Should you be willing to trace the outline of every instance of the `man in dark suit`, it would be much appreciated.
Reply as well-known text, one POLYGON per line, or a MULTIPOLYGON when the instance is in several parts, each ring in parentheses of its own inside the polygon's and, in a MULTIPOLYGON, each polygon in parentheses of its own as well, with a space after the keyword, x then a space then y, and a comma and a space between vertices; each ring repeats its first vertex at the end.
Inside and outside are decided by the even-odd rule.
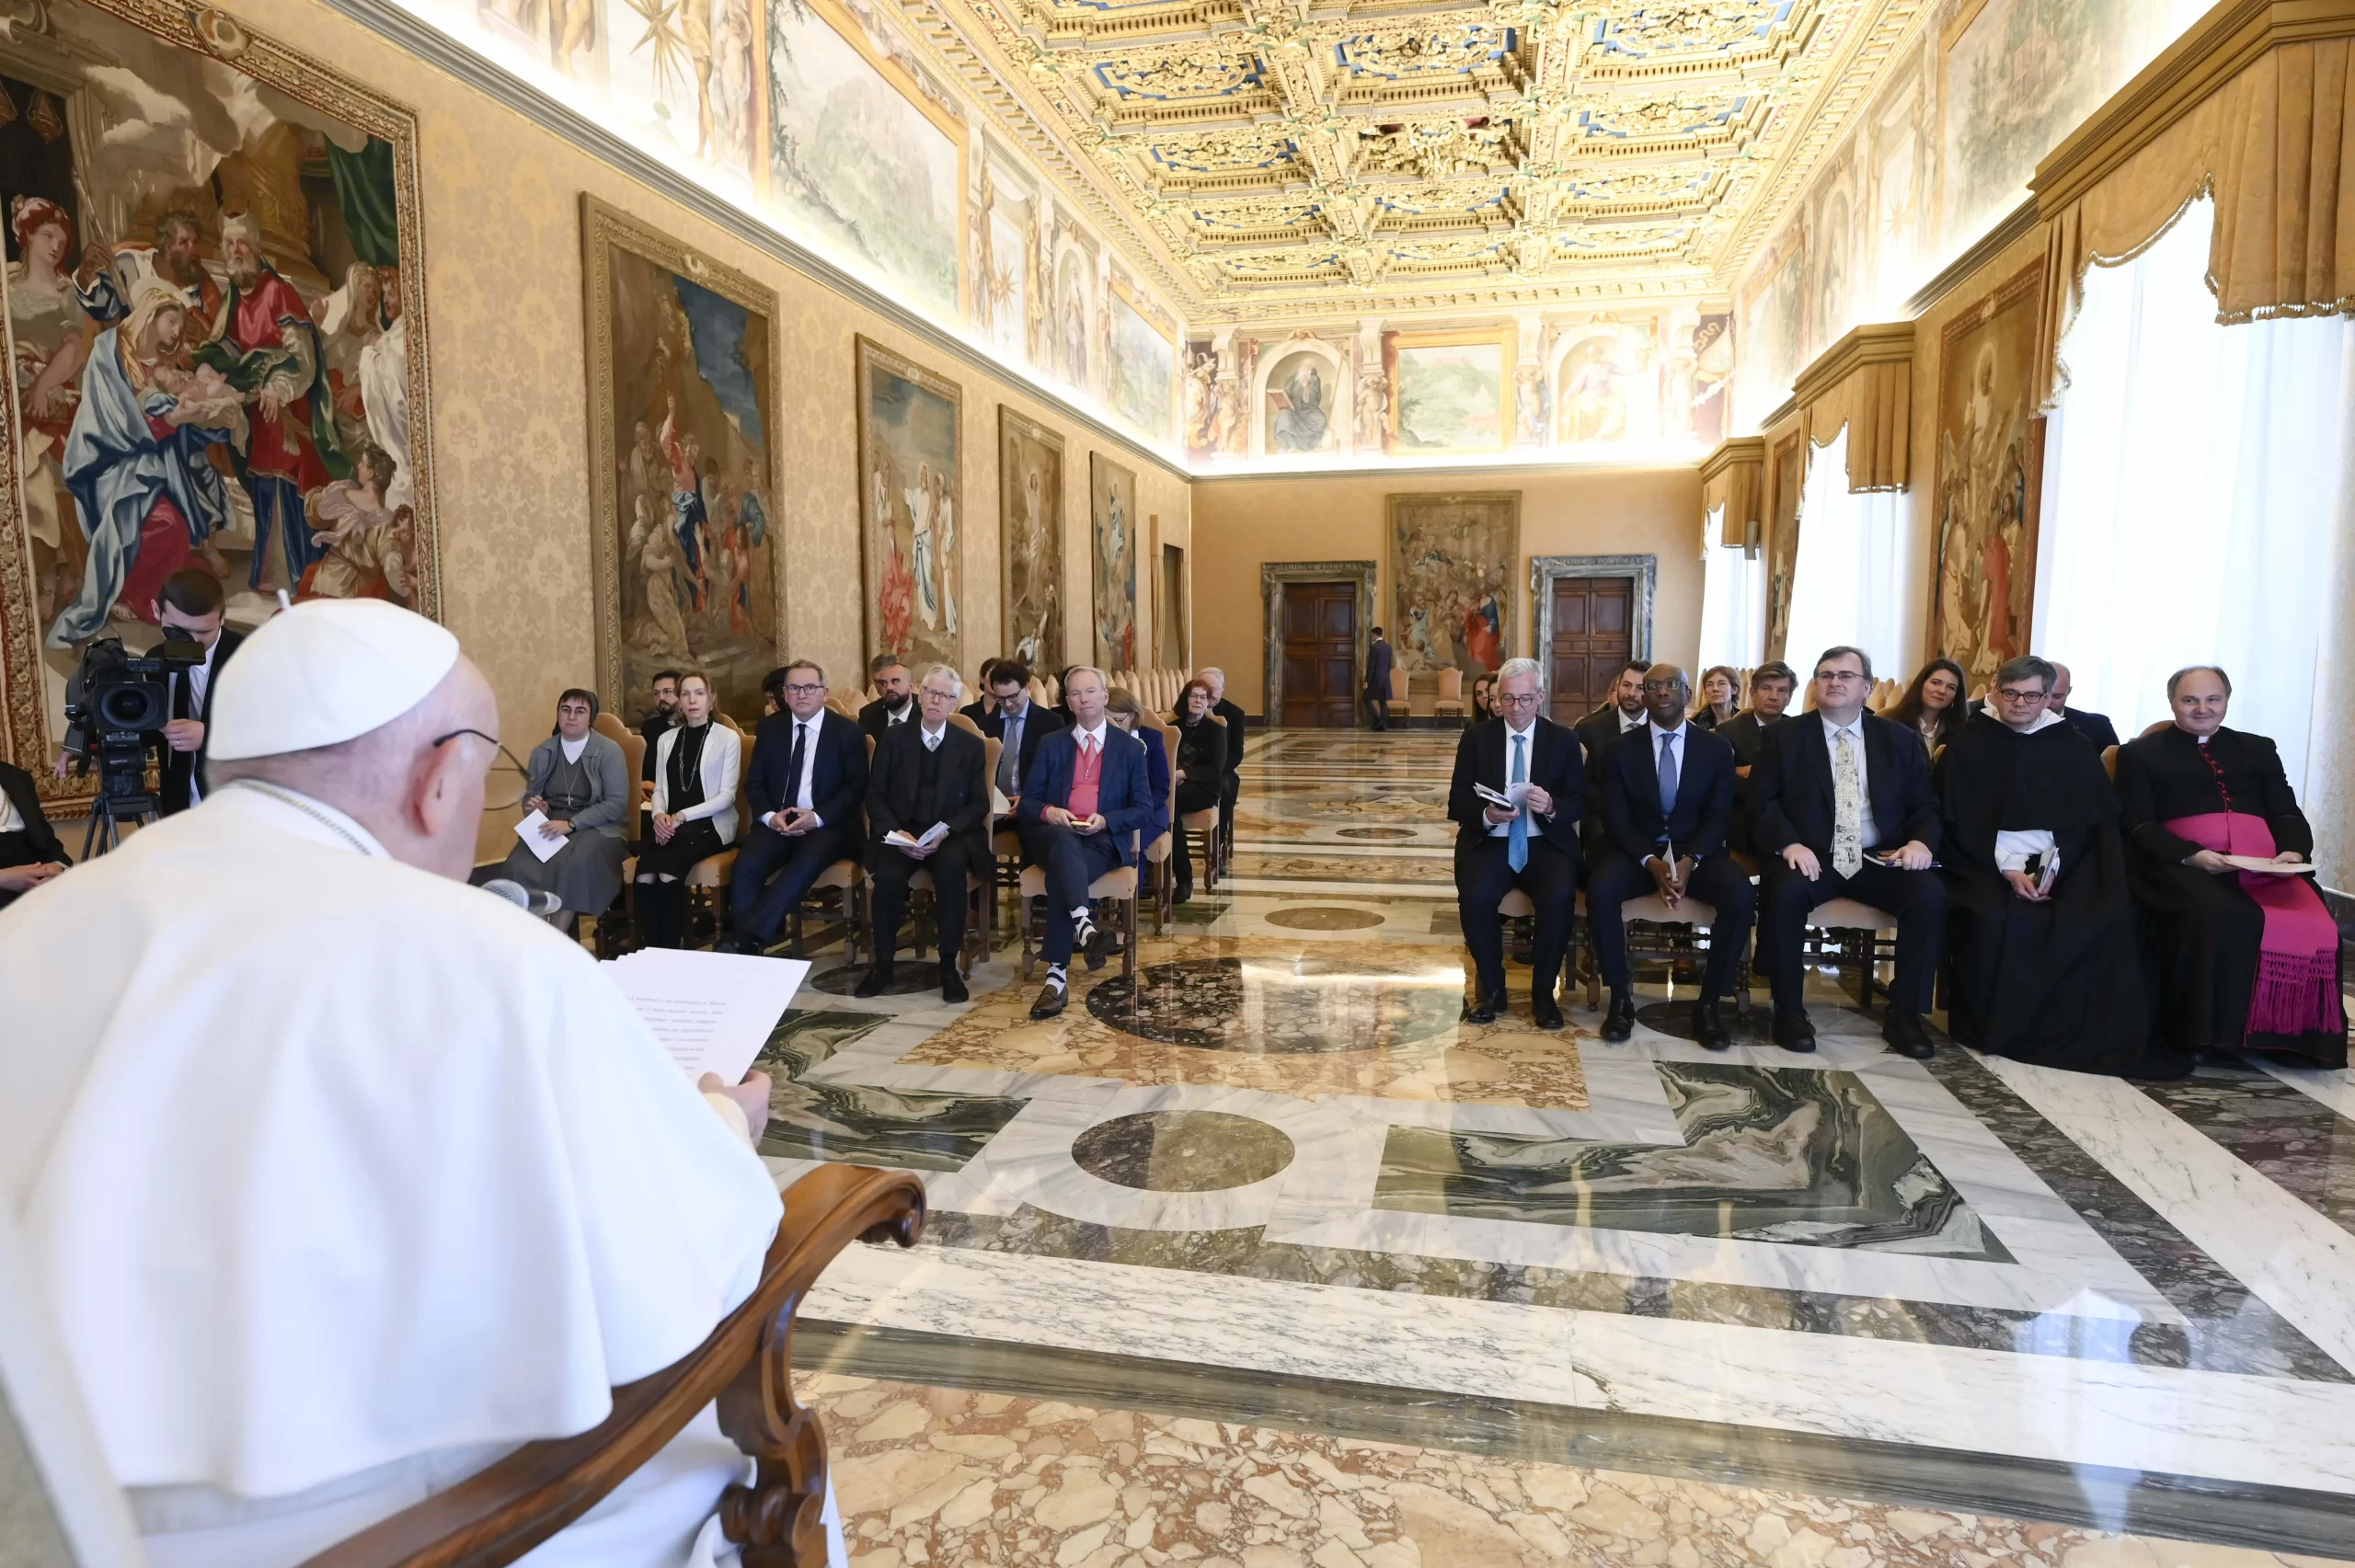
POLYGON ((1225 720, 1225 775, 1220 807, 1220 828, 1223 843, 1231 851, 1234 819, 1239 794, 1239 769, 1243 761, 1248 720, 1241 706, 1226 699, 1224 671, 1212 666, 1198 671, 1196 678, 1209 682, 1213 699, 1212 711, 1225 720))
POLYGON ((991 672, 991 686, 996 711, 979 722, 984 735, 1002 743, 994 786, 1010 801, 1018 799, 1034 765, 1039 746, 1046 737, 1063 727, 1061 717, 1052 710, 1032 701, 1028 693, 1029 671, 1019 660, 1002 659, 991 672))
MULTIPOLYGON (((666 670, 657 672, 651 679, 650 687, 653 707, 639 720, 637 728, 647 745, 640 770, 643 783, 653 783, 655 760, 661 737, 677 723, 679 670, 666 670)), ((782 681, 783 670, 772 673, 769 683, 772 687, 782 681)))
POLYGON ((859 857, 864 846, 863 814, 869 769, 867 738, 856 725, 824 707, 829 688, 821 668, 806 660, 787 664, 782 691, 787 708, 762 720, 742 784, 755 823, 740 846, 729 891, 736 930, 725 942, 726 951, 764 953, 818 876, 838 860, 859 857))
POLYGON ((1076 722, 1049 736, 1040 746, 1017 808, 1027 863, 1043 867, 1046 880, 1045 983, 1030 1012, 1033 1019, 1051 1018, 1065 1010, 1068 990, 1067 967, 1075 943, 1100 956, 1106 935, 1093 921, 1088 888, 1095 879, 1118 866, 1135 864, 1138 834, 1149 825, 1155 814, 1143 744, 1106 719, 1108 679, 1094 667, 1077 667, 1066 673, 1063 694, 1076 722))
POLYGON ((1634 1033, 1635 1009, 1621 906, 1631 898, 1655 893, 1674 912, 1687 897, 1713 906, 1708 960, 1693 1009, 1695 1040, 1708 1049, 1726 1049, 1731 1042, 1720 1011, 1720 998, 1736 982, 1747 948, 1755 904, 1749 876, 1723 849, 1733 802, 1736 758, 1729 743, 1687 722, 1690 679, 1678 666, 1652 665, 1641 683, 1648 715, 1646 727, 1623 738, 1603 760, 1599 807, 1607 844, 1588 882, 1589 930, 1611 999, 1601 1036, 1607 1042, 1626 1041, 1634 1033))
POLYGON ((959 680, 948 667, 936 664, 923 677, 916 697, 920 709, 917 722, 891 727, 876 749, 866 803, 876 962, 855 993, 871 998, 891 982, 899 929, 912 876, 927 866, 933 874, 943 1000, 952 1003, 970 1000, 958 963, 964 933, 969 875, 973 865, 990 866, 990 801, 983 741, 977 734, 948 722, 956 708, 959 680), (930 845, 922 841, 936 825, 946 835, 930 845), (920 842, 892 841, 895 830, 920 842))
POLYGON ((2048 709, 2089 741, 2097 750, 2121 744, 2112 723, 2105 715, 2069 707, 2067 702, 2072 690, 2072 679, 2067 665, 2052 661, 2057 678, 2048 699, 2048 709))
POLYGON ((1387 703, 1391 694, 1394 657, 1382 627, 1372 627, 1365 670, 1364 695, 1372 730, 1378 732, 1387 731, 1387 703))
POLYGON ((1753 853, 1750 834, 1750 780, 1763 752, 1768 728, 1781 720, 1796 690, 1797 675, 1787 664, 1776 659, 1758 666, 1752 675, 1752 706, 1717 727, 1716 733, 1734 747, 1737 761, 1737 779, 1733 819, 1728 834, 1729 847, 1736 853, 1753 853))
POLYGON ((0 761, 0 909, 6 908, 25 893, 57 876, 71 864, 40 803, 36 784, 29 773, 0 761))
POLYGON ((1459 740, 1450 788, 1448 814, 1460 829, 1453 859, 1460 922, 1475 969, 1475 993, 1465 1013, 1467 1023, 1490 1024, 1506 1008, 1503 934, 1498 905, 1509 890, 1519 887, 1534 905, 1532 1018, 1540 1029, 1559 1029, 1564 1021, 1555 991, 1571 929, 1580 859, 1579 823, 1586 809, 1585 775, 1577 736, 1543 716, 1544 692, 1540 669, 1534 659, 1513 658, 1501 665, 1494 694, 1500 716, 1467 727, 1459 740), (1480 792, 1508 796, 1515 784, 1526 784, 1528 793, 1518 807, 1499 804, 1480 792))
POLYGON ((888 728, 912 721, 917 711, 912 690, 912 676, 905 665, 889 655, 879 655, 873 662, 872 678, 879 695, 861 708, 857 722, 859 729, 879 740, 888 728))
POLYGON ((1868 658, 1855 647, 1836 647, 1824 652, 1815 668, 1816 709, 1773 726, 1751 784, 1753 840, 1764 858, 1760 956, 1769 969, 1774 999, 1774 1038, 1788 1050, 1812 1051, 1815 1036, 1803 1005, 1802 935, 1809 911, 1831 898, 1847 897, 1894 914, 1899 923, 1897 965, 1882 1033, 1894 1050, 1920 1060, 1935 1051, 1919 1020, 1930 1005, 1947 910, 1946 885, 1932 868, 1940 831, 1940 813, 1924 749, 1912 730, 1865 710, 1873 680, 1868 658))
MULTIPOLYGON (((170 716, 155 745, 161 778, 157 807, 161 815, 174 815, 199 803, 206 792, 204 745, 219 672, 242 644, 243 635, 225 627, 225 608, 221 580, 201 567, 189 567, 167 576, 149 608, 166 642, 193 643, 205 653, 204 663, 172 672, 170 716)), ((79 732, 70 737, 56 769, 61 775, 80 757, 79 732)))
POLYGON ((1605 844, 1599 811, 1591 808, 1599 802, 1601 760, 1623 736, 1641 727, 1647 722, 1642 684, 1649 661, 1635 660, 1623 664, 1609 700, 1575 724, 1585 762, 1587 796, 1590 806, 1583 830, 1586 863, 1590 868, 1598 862, 1605 844))

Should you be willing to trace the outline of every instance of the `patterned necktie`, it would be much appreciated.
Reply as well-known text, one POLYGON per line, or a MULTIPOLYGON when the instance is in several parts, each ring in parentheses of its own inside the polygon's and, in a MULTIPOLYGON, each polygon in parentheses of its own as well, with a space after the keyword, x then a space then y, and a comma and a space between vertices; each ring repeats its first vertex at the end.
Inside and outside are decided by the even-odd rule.
POLYGON ((1660 802, 1664 825, 1674 810, 1679 786, 1679 771, 1676 760, 1677 734, 1670 733, 1662 737, 1658 770, 1660 802))
POLYGON ((1844 728, 1836 733, 1835 782, 1835 819, 1832 844, 1832 866, 1842 877, 1852 877, 1861 869, 1863 852, 1861 838, 1863 804, 1861 784, 1852 733, 1844 728))
MULTIPOLYGON (((1517 873, 1525 868, 1528 857, 1528 815, 1525 804, 1516 814, 1510 826, 1508 860, 1510 867, 1517 873)), ((1514 748, 1511 776, 1511 783, 1520 784, 1527 781, 1526 736, 1517 734, 1512 737, 1514 748)))
POLYGON ((1005 720, 1002 727, 1002 748, 996 781, 999 791, 1010 798, 1019 794, 1017 786, 1022 725, 1022 717, 1017 716, 1005 720))

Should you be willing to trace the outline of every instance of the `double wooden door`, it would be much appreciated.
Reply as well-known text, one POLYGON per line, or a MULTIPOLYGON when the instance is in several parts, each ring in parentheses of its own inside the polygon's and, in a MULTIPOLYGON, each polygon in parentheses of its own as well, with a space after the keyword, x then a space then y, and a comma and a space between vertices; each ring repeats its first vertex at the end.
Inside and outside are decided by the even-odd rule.
POLYGON ((1286 727, 1353 727, 1357 720, 1359 676, 1357 666, 1357 584, 1348 581, 1330 582, 1293 582, 1283 584, 1281 632, 1281 686, 1278 723, 1286 727))
POLYGON ((1631 577, 1587 578, 1562 577, 1552 579, 1552 641, 1548 649, 1550 715, 1558 722, 1576 723, 1610 698, 1620 672, 1631 658, 1635 585, 1631 577))

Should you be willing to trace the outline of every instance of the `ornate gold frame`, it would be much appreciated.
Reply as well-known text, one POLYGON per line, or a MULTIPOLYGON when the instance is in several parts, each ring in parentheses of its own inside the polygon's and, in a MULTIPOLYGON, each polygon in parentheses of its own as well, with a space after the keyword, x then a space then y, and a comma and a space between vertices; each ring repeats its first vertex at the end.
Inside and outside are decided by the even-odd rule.
POLYGON ((1515 635, 1512 624, 1519 608, 1522 491, 1488 492, 1393 492, 1384 497, 1384 586, 1392 607, 1388 618, 1379 623, 1403 641, 1409 610, 1402 596, 1406 573, 1400 552, 1401 514, 1422 507, 1476 504, 1500 506, 1509 538, 1498 594, 1499 646, 1504 658, 1513 657, 1515 635))
MULTIPOLYGON (((416 609, 437 621, 442 613, 439 530, 432 461, 429 315, 425 292, 426 253, 415 111, 377 94, 336 68, 252 29, 219 8, 176 6, 158 0, 75 0, 150 33, 163 44, 201 52, 387 143, 393 147, 403 314, 408 326, 409 461, 415 480, 416 609)), ((48 765, 63 739, 47 734, 42 714, 41 641, 31 589, 19 449, 20 417, 13 376, 0 375, 0 686, 6 699, 0 710, 0 752, 34 775, 42 802, 62 807, 61 815, 81 815, 96 793, 95 779, 57 780, 48 765)), ((13 361, 15 346, 0 309, 0 334, 13 361)), ((0 63, 14 51, 0 43, 0 63)))
MULTIPOLYGON (((746 275, 723 266, 586 191, 581 196, 585 326, 588 380, 597 685, 606 711, 619 712, 625 698, 625 664, 622 651, 618 452, 615 437, 614 349, 610 323, 614 295, 608 247, 617 246, 656 267, 679 274, 762 316, 767 325, 770 376, 783 361, 777 293, 746 275)), ((767 431, 769 493, 775 504, 778 547, 772 552, 772 586, 777 608, 777 643, 786 645, 787 606, 781 448, 773 422, 767 431)), ((762 388, 772 422, 776 399, 773 384, 762 388)))
POLYGON ((1070 624, 1064 561, 1067 503, 1063 486, 1067 481, 1068 454, 1063 435, 1001 404, 999 407, 1000 598, 1000 645, 1011 658, 1016 630, 1010 620, 1014 602, 1012 527, 1016 503, 1009 456, 1013 440, 1017 434, 1036 441, 1055 453, 1057 464, 1056 520, 1053 533, 1055 587, 1059 596, 1058 617, 1062 623, 1062 638, 1051 655, 1058 662, 1067 657, 1070 624))
MULTIPOLYGON (((855 465, 860 522, 862 658, 870 658, 879 652, 879 627, 875 612, 879 597, 879 554, 874 534, 878 521, 868 514, 867 457, 873 373, 879 369, 945 398, 954 406, 958 443, 951 487, 958 517, 969 516, 962 483, 967 454, 961 385, 908 360, 862 334, 855 338, 855 385, 857 439, 855 465)), ((964 599, 963 544, 961 539, 945 566, 954 573, 960 617, 948 663, 960 671, 965 669, 963 652, 970 627, 969 601, 964 599)), ((866 671, 858 674, 863 685, 866 671)))

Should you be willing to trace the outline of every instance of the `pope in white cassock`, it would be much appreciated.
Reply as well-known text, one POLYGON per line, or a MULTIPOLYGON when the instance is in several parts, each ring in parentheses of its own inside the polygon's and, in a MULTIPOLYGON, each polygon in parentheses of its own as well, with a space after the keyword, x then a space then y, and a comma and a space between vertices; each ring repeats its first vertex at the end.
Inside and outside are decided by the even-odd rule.
MULTIPOLYGON (((775 1183, 751 1148, 746 1111, 765 1117, 764 1083, 700 1098, 582 948, 467 883, 499 721, 488 685, 442 627, 380 601, 304 602, 261 626, 221 677, 208 743, 214 786, 201 807, 163 820, 0 912, 0 1183, 111 1465, 159 1568, 291 1565, 477 1471, 519 1443, 588 1430, 610 1413, 609 1390, 677 1361, 752 1290, 781 1216, 775 1183)), ((733 1561, 713 1516, 721 1489, 751 1472, 707 1408, 651 1464, 524 1561, 534 1564, 667 1565, 733 1561)), ((830 1556, 842 1561, 829 1498, 830 1556)))

